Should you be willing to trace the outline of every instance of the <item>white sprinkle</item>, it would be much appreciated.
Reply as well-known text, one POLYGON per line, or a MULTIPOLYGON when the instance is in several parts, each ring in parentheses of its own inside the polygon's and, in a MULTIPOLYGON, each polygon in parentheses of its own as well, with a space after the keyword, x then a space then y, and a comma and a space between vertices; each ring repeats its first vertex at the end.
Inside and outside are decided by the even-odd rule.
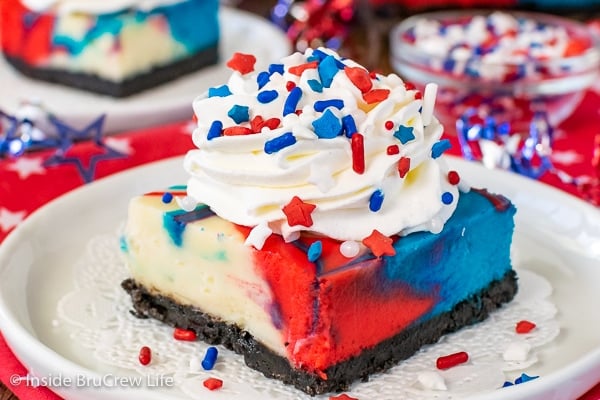
POLYGON ((423 96, 422 111, 421 110, 423 125, 426 126, 431 123, 436 99, 438 86, 434 83, 428 83, 425 87, 423 96))
POLYGON ((529 352, 531 348, 531 345, 523 341, 517 342, 512 342, 508 345, 503 354, 503 359, 506 361, 523 361, 527 360, 529 352))
POLYGON ((257 250, 261 250, 267 238, 272 234, 272 230, 269 227, 266 222, 263 222, 253 228, 250 232, 247 238, 246 237, 245 245, 250 246, 254 246, 257 250))
POLYGON ((360 245, 358 242, 354 241, 344 241, 340 246, 340 252, 344 257, 351 258, 357 256, 360 251, 360 245))
POLYGON ((438 373, 434 371, 423 371, 418 374, 418 380, 425 389, 445 391, 447 388, 443 377, 438 373))
POLYGON ((198 203, 194 198, 190 196, 186 196, 182 197, 178 196, 177 198, 176 196, 176 201, 179 207, 188 212, 193 211, 196 207, 198 203))

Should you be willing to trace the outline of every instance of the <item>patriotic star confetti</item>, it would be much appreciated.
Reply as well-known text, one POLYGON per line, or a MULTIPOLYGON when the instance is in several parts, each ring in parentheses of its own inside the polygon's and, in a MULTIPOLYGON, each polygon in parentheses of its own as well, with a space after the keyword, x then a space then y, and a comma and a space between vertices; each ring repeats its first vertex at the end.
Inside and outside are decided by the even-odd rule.
POLYGON ((74 165, 85 183, 92 182, 94 178, 97 164, 102 161, 126 157, 126 152, 125 154, 110 146, 103 140, 103 127, 105 116, 104 114, 83 129, 78 130, 51 116, 50 120, 57 130, 59 139, 59 146, 54 155, 45 161, 45 166, 74 165), (102 153, 91 155, 87 167, 81 158, 73 155, 67 155, 68 150, 72 147, 75 142, 83 140, 91 140, 102 153))

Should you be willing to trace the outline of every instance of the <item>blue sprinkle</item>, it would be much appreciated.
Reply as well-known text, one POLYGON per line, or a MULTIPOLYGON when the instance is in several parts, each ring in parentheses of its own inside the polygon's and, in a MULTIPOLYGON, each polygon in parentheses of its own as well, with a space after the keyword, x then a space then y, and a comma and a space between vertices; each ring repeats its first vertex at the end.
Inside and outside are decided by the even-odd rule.
POLYGON ((216 362, 217 357, 218 355, 218 351, 216 347, 212 346, 211 346, 207 348, 204 358, 201 364, 204 370, 212 370, 216 362))
POLYGON ((519 384, 527 382, 538 378, 540 376, 530 376, 524 373, 522 373, 520 377, 519 377, 515 380, 515 384, 519 384))
POLYGON ((314 105, 314 110, 318 112, 323 112, 326 108, 330 107, 334 107, 341 110, 344 106, 344 104, 343 100, 339 99, 331 99, 329 100, 320 100, 315 102, 314 105))
POLYGON ((452 72, 454 69, 455 65, 455 61, 452 59, 446 59, 443 63, 443 70, 448 72, 452 72))
POLYGON ((442 195, 441 199, 443 204, 448 205, 452 203, 454 198, 451 192, 444 192, 442 195))
POLYGON ((329 55, 323 59, 318 65, 318 71, 323 87, 328 88, 330 87, 334 77, 338 73, 339 69, 335 57, 329 55))
POLYGON ((436 159, 437 158, 441 156, 445 151, 451 148, 451 144, 449 140, 448 139, 444 139, 435 143, 432 147, 431 154, 432 158, 436 159))
POLYGON ((309 261, 314 262, 321 256, 322 252, 322 243, 319 239, 311 244, 307 252, 307 254, 309 261))
POLYGON ((346 137, 351 138, 352 135, 357 132, 357 129, 355 121, 352 115, 347 115, 342 118, 342 124, 346 137))
POLYGON ((515 385, 513 383, 509 381, 505 381, 502 387, 507 387, 515 385))
POLYGON ((267 90, 258 93, 257 98, 259 102, 265 104, 269 103, 278 97, 278 92, 275 90, 267 90))
POLYGON ((282 64, 270 64, 268 70, 270 74, 278 73, 282 75, 284 74, 284 65, 282 64))
POLYGON ((320 61, 329 56, 330 55, 326 53, 321 50, 317 49, 314 49, 311 56, 308 58, 310 58, 314 60, 320 61))
POLYGON ((258 89, 260 89, 266 85, 270 80, 270 76, 269 72, 263 71, 257 75, 257 79, 258 89))
POLYGON ((283 116, 293 113, 295 113, 298 104, 302 95, 302 90, 296 85, 289 93, 284 104, 283 112, 283 116))
POLYGON ((228 115, 236 124, 240 124, 240 123, 249 121, 249 107, 247 106, 235 105, 228 111, 228 115))
POLYGON ((219 87, 213 87, 208 89, 208 97, 226 97, 232 94, 228 86, 227 85, 223 85, 219 87))
POLYGON ((222 121, 216 120, 214 121, 213 121, 208 131, 207 136, 207 140, 211 140, 215 138, 220 137, 223 127, 222 121))
POLYGON ((410 141, 415 139, 415 137, 413 131, 413 127, 409 127, 402 125, 400 125, 398 130, 394 133, 394 137, 395 137, 403 144, 405 144, 410 141))
POLYGON ((379 189, 372 193, 370 197, 369 202, 369 207, 370 211, 375 212, 379 211, 381 208, 383 203, 384 197, 384 196, 383 192, 379 189))
POLYGON ((290 146, 296 143, 296 139, 290 131, 280 136, 265 142, 264 149, 265 153, 270 154, 275 153, 286 147, 290 146))
POLYGON ((320 56, 317 54, 313 53, 311 56, 307 57, 306 61, 310 63, 311 62, 316 61, 320 61, 323 57, 324 59, 325 54, 321 52, 323 55, 324 56, 320 56))
POLYGON ((319 80, 313 79, 311 79, 307 81, 307 83, 311 89, 312 90, 315 92, 320 93, 322 93, 323 89, 323 87, 319 80))
POLYGON ((165 192, 162 197, 162 202, 166 204, 168 204, 172 201, 173 197, 173 195, 169 192, 165 192))
POLYGON ((312 123, 315 133, 319 138, 324 139, 331 139, 336 137, 342 133, 342 124, 338 117, 336 117, 328 108, 321 116, 321 117, 313 121, 312 123))

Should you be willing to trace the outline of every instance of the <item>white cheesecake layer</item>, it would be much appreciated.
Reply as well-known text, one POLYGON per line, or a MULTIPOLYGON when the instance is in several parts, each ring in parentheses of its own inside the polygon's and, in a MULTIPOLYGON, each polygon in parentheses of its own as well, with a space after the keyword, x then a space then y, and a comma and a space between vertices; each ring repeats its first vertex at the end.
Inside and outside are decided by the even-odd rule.
POLYGON ((284 357, 286 353, 281 332, 274 326, 269 309, 272 303, 272 293, 268 285, 257 273, 252 261, 251 247, 243 245, 245 239, 235 226, 215 216, 187 224, 181 238, 181 246, 176 245, 163 222, 163 213, 180 209, 174 200, 169 204, 164 204, 159 196, 144 196, 131 199, 127 223, 124 234, 125 246, 124 256, 132 278, 151 292, 168 297, 180 304, 197 307, 203 312, 248 331, 260 342, 284 357))
MULTIPOLYGON (((64 70, 75 73, 92 74, 104 79, 119 82, 131 77, 148 71, 155 67, 166 65, 191 55, 183 45, 172 38, 166 22, 162 16, 156 15, 143 22, 132 22, 125 24, 118 35, 105 33, 85 46, 82 51, 72 54, 67 51, 53 51, 43 67, 64 70)), ((94 18, 83 14, 68 14, 58 18, 54 33, 57 36, 70 37, 76 39, 84 36, 94 18)))

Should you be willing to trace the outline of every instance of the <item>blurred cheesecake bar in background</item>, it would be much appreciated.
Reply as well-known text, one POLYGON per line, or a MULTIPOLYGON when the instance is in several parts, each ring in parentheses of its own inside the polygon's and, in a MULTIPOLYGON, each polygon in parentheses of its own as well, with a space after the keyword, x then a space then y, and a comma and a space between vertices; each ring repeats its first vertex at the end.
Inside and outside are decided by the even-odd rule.
POLYGON ((217 62, 220 33, 218 15, 219 4, 217 0, 4 0, 0 6, 0 34, 2 51, 5 59, 24 75, 36 79, 65 85, 96 93, 119 97, 125 97, 170 81, 217 62))

